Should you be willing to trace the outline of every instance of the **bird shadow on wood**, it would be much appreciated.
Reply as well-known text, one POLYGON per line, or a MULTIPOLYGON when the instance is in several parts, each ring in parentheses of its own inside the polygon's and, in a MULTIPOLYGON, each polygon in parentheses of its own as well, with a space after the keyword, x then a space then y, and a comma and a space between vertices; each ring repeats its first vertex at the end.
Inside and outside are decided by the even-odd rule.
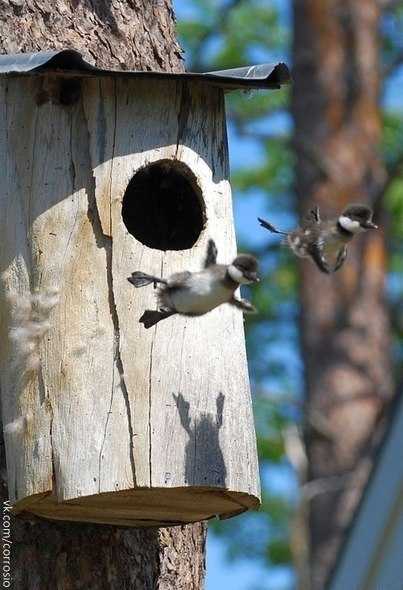
POLYGON ((227 472, 223 455, 219 442, 219 432, 223 423, 223 412, 225 397, 220 391, 216 399, 216 416, 209 413, 203 413, 192 419, 190 415, 190 404, 181 393, 173 396, 179 413, 181 424, 188 436, 188 440, 185 450, 185 480, 187 484, 202 486, 210 486, 225 487, 227 472))

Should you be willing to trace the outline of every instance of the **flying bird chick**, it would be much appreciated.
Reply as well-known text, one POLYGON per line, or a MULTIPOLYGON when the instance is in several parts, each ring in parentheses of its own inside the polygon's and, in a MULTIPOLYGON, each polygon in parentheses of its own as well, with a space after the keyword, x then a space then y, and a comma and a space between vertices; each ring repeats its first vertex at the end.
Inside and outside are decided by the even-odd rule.
POLYGON ((277 229, 265 220, 258 218, 260 224, 271 232, 285 236, 285 241, 298 257, 311 257, 321 271, 328 274, 337 271, 343 264, 347 255, 347 245, 355 235, 369 229, 378 229, 372 220, 373 213, 371 209, 364 205, 349 205, 337 219, 321 220, 318 206, 312 209, 302 221, 301 226, 290 232, 284 232, 277 229))
POLYGON ((153 283, 155 287, 159 285, 157 295, 160 310, 146 310, 139 321, 148 329, 153 326, 161 320, 176 314, 188 316, 201 316, 224 303, 229 303, 245 312, 254 312, 255 308, 249 301, 236 298, 235 292, 239 285, 259 282, 257 260, 250 254, 239 254, 230 265, 217 264, 217 249, 214 241, 210 239, 208 243, 207 253, 203 269, 199 272, 191 272, 187 271, 176 273, 165 279, 146 274, 139 271, 134 272, 127 280, 137 288, 153 283))

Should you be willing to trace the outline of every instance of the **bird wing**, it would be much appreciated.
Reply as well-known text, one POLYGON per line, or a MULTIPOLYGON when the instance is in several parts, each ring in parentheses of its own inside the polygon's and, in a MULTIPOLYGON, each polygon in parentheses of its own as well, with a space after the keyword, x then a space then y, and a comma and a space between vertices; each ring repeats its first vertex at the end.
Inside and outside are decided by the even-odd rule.
POLYGON ((213 239, 209 239, 207 249, 206 257, 205 259, 203 268, 208 268, 208 267, 216 264, 218 251, 215 243, 213 239))
POLYGON ((314 222, 319 224, 321 222, 320 211, 318 206, 313 207, 308 213, 306 217, 310 220, 314 222))
POLYGON ((339 234, 334 226, 331 222, 324 222, 316 225, 316 231, 312 236, 316 234, 315 238, 312 243, 310 249, 310 254, 320 270, 326 273, 332 273, 336 271, 342 266, 347 255, 346 242, 339 234))
POLYGON ((312 209, 302 218, 301 223, 301 228, 304 229, 312 229, 316 228, 316 229, 322 224, 321 220, 318 207, 314 207, 316 208, 312 209))

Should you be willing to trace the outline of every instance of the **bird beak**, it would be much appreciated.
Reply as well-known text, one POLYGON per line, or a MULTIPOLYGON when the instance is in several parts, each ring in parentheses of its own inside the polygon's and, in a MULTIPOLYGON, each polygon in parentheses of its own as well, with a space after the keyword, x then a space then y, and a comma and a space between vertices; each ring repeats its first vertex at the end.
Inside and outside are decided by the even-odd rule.
POLYGON ((362 224, 362 226, 366 229, 378 229, 378 226, 376 224, 371 221, 367 221, 362 224))
POLYGON ((260 279, 257 273, 255 272, 249 272, 245 274, 246 278, 251 281, 255 283, 260 282, 260 279))

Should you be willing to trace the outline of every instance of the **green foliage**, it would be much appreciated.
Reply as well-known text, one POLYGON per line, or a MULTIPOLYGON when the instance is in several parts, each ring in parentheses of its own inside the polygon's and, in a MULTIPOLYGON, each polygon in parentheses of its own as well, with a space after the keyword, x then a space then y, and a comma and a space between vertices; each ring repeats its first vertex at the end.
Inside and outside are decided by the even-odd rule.
POLYGON ((383 112, 383 128, 382 147, 382 151, 386 165, 392 166, 398 155, 402 153, 403 129, 403 120, 400 112, 389 112, 383 112))
POLYGON ((280 539, 271 542, 268 547, 268 557, 271 563, 275 565, 280 565, 289 564, 292 558, 291 550, 289 541, 286 539, 280 539))
POLYGON ((288 499, 264 492, 262 502, 262 507, 259 513, 248 513, 236 519, 219 522, 213 520, 209 526, 217 535, 226 539, 228 544, 228 554, 231 559, 248 557, 269 560, 272 565, 283 565, 290 562, 290 552, 287 527, 283 524, 288 521, 292 513, 292 505, 288 499))
POLYGON ((266 118, 284 110, 288 107, 289 92, 287 88, 272 93, 254 92, 239 92, 228 95, 227 108, 229 116, 233 118, 236 117, 237 124, 246 124, 250 125, 253 121, 259 120, 263 117, 266 118))
POLYGON ((247 65, 252 62, 254 54, 261 49, 277 51, 280 46, 284 47, 287 42, 287 32, 279 26, 278 14, 274 7, 263 3, 259 0, 232 0, 226 1, 192 0, 192 5, 194 17, 188 20, 180 20, 178 24, 178 33, 184 48, 190 57, 190 62, 195 70, 206 70, 213 64, 214 69, 229 68, 242 65, 247 65), (214 42, 215 49, 211 53, 209 45, 214 42))
POLYGON ((392 244, 391 242, 392 253, 398 255, 391 258, 391 269, 395 271, 398 270, 403 270, 402 248, 403 232, 403 178, 398 177, 391 185, 386 196, 386 206, 390 216, 389 225, 392 244))
POLYGON ((383 56, 383 60, 386 66, 386 75, 390 74, 395 65, 402 62, 403 41, 401 33, 403 26, 403 5, 401 4, 391 3, 390 9, 385 10, 384 17, 382 20, 381 33, 381 39, 383 56))
POLYGON ((260 457, 265 457, 265 459, 273 463, 277 463, 283 460, 285 451, 284 446, 284 442, 281 433, 276 432, 273 436, 269 436, 265 437, 260 436, 258 440, 258 452, 260 457))

